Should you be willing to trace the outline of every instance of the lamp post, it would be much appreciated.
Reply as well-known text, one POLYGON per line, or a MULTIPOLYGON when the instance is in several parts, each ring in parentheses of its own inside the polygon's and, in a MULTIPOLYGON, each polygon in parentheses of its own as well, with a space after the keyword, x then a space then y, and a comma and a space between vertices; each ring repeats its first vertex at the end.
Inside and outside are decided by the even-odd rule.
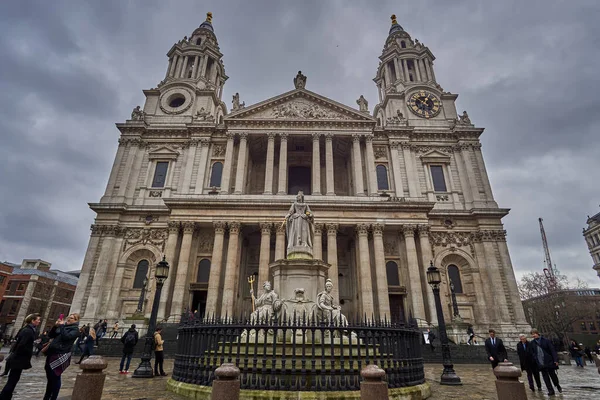
POLYGON ((134 372, 133 377, 136 378, 153 378, 153 370, 150 361, 152 357, 152 351, 153 337, 156 325, 157 316, 161 293, 163 285, 168 276, 169 270, 169 265, 164 255, 163 258, 156 266, 155 270, 156 286, 156 290, 152 307, 152 310, 147 332, 140 364, 134 372))
POLYGON ((427 280, 432 288, 435 300, 437 319, 438 319, 439 331, 441 343, 443 363, 444 369, 441 378, 440 384, 445 385, 462 385, 461 380, 453 369, 450 350, 442 308, 440 296, 440 292, 441 274, 438 268, 434 266, 431 260, 430 266, 427 270, 427 280))

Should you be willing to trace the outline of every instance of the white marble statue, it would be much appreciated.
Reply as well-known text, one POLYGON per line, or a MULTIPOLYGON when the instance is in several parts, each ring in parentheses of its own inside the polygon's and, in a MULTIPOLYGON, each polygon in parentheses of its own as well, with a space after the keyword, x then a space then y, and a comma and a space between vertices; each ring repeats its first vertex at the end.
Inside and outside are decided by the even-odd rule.
POLYGON ((331 279, 327 279, 325 285, 325 290, 321 292, 317 295, 317 306, 318 312, 317 316, 319 321, 325 321, 329 324, 340 326, 347 326, 348 324, 347 318, 341 313, 341 306, 334 303, 334 299, 331 293, 333 286, 331 279))
POLYGON ((309 206, 304 201, 304 195, 302 191, 299 191, 296 197, 296 201, 291 206, 285 218, 286 230, 288 240, 287 245, 288 254, 296 252, 306 252, 312 255, 313 240, 314 234, 314 218, 309 206))
POLYGON ((258 298, 255 297, 252 289, 250 289, 250 293, 254 301, 256 307, 255 311, 251 314, 250 319, 252 324, 261 323, 269 323, 281 308, 281 303, 277 294, 272 290, 270 281, 266 281, 263 285, 264 293, 258 298))

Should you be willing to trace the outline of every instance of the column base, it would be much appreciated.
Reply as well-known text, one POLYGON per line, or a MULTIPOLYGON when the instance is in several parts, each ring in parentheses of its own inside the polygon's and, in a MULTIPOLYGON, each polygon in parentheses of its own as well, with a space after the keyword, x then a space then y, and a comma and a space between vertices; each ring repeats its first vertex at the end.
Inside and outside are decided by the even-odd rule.
POLYGON ((277 192, 277 195, 288 195, 288 193, 286 192, 277 192))
POLYGON ((264 192, 263 191, 263 195, 271 195, 274 194, 270 191, 266 192, 268 191, 264 192))
POLYGON ((326 195, 329 196, 335 196, 336 195, 335 192, 327 192, 326 195))

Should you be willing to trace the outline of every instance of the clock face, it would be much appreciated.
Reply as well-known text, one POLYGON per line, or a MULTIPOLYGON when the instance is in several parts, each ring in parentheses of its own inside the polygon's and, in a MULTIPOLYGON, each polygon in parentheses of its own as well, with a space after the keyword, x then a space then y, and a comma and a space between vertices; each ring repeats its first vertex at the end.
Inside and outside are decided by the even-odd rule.
POLYGON ((429 92, 420 90, 411 95, 408 100, 408 108, 416 115, 423 118, 430 118, 434 117, 440 113, 441 107, 441 103, 439 99, 433 94, 429 92))

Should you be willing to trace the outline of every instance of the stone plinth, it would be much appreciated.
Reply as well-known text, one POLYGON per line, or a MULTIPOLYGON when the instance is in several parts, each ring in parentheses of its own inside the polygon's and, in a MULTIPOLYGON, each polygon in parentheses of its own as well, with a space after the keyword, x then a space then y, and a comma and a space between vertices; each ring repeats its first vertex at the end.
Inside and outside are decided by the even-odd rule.
POLYGON ((75 385, 73 389, 72 400, 101 400, 106 375, 103 371, 108 365, 102 356, 91 356, 82 362, 79 367, 84 371, 76 377, 75 385))
POLYGON ((268 265, 273 276, 273 288, 281 300, 287 300, 296 298, 295 289, 301 288, 304 289, 304 299, 311 301, 316 302, 317 294, 325 289, 325 281, 328 276, 329 265, 322 260, 308 259, 280 259, 268 265))
POLYGON ((527 398, 524 383, 520 382, 519 378, 521 375, 521 370, 509 362, 502 362, 494 369, 494 373, 497 379, 496 382, 497 395, 499 400, 527 400, 527 398))
POLYGON ((469 324, 458 320, 454 320, 447 325, 447 333, 449 340, 456 344, 463 344, 467 343, 468 339, 467 329, 469 324))

